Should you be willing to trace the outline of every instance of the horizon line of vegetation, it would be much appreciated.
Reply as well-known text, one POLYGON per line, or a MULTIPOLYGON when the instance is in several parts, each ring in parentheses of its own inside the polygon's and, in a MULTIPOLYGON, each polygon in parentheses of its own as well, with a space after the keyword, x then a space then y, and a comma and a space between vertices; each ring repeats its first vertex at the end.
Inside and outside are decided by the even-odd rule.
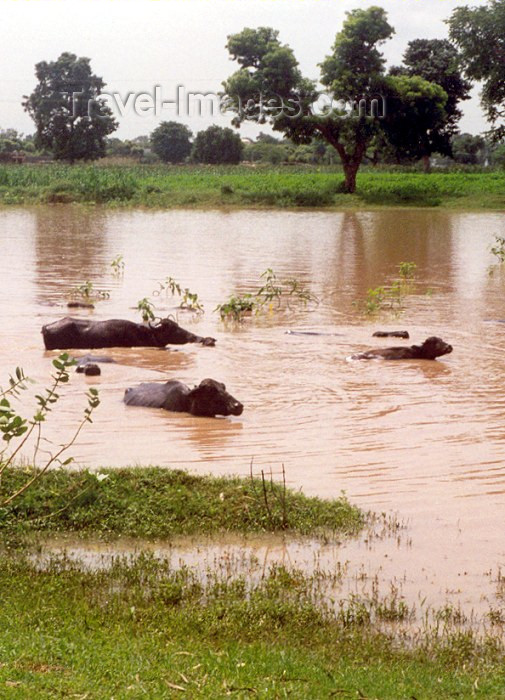
MULTIPOLYGON (((328 149, 339 158, 344 172, 343 192, 355 193, 357 173, 367 158, 375 163, 384 160, 422 160, 426 171, 430 170, 432 154, 452 155, 452 142, 459 132, 458 124, 463 114, 459 104, 469 98, 473 81, 482 81, 481 102, 490 125, 489 140, 501 148, 505 136, 503 76, 493 53, 501 43, 505 28, 505 3, 501 0, 489 0, 479 8, 456 7, 446 21, 449 27, 449 39, 414 39, 408 43, 401 64, 387 68, 381 46, 396 33, 383 6, 373 6, 348 11, 328 55, 319 63, 320 75, 317 80, 303 75, 293 50, 279 40, 279 31, 271 27, 246 28, 227 37, 226 48, 231 59, 238 64, 236 71, 222 82, 227 108, 234 115, 231 124, 238 129, 245 122, 270 125, 272 130, 298 145, 314 144, 320 155, 328 149), (387 113, 366 115, 327 108, 313 110, 319 98, 318 84, 322 86, 331 104, 341 96, 354 104, 380 96, 388 102, 387 113), (280 100, 283 105, 297 105, 296 113, 263 108, 280 100)), ((106 155, 106 139, 118 128, 118 122, 103 93, 105 81, 91 71, 90 59, 65 51, 54 61, 39 61, 34 68, 38 82, 31 94, 24 96, 22 106, 36 124, 34 147, 50 152, 55 159, 70 162, 95 160, 106 155), (78 93, 61 88, 69 84, 81 87, 78 93)), ((190 158, 198 162, 215 163, 239 163, 244 146, 239 136, 230 129, 213 125, 193 136, 188 127, 178 121, 164 121, 150 134, 151 149, 161 160, 176 163, 190 158)), ((470 157, 475 157, 480 145, 466 143, 470 157)), ((4 157, 21 163, 23 155, 6 152, 4 157)))
POLYGON ((0 205, 80 203, 167 208, 182 206, 291 207, 338 207, 367 205, 448 206, 459 208, 503 208, 505 201, 505 171, 477 172, 434 172, 428 177, 422 173, 402 168, 364 170, 357 175, 357 189, 354 195, 348 195, 336 168, 286 168, 273 166, 255 169, 244 166, 156 166, 80 165, 48 164, 44 165, 0 165, 0 205))

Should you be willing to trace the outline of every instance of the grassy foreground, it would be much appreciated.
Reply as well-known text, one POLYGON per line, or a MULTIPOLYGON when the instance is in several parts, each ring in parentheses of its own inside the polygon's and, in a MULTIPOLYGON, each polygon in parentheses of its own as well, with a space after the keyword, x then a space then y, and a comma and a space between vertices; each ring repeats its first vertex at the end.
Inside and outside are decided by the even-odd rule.
MULTIPOLYGON (((356 533, 364 525, 364 514, 344 498, 330 501, 307 497, 277 484, 259 480, 194 476, 180 470, 171 470, 152 467, 104 470, 100 474, 61 470, 48 472, 8 507, 0 510, 0 532, 58 531, 160 538, 169 538, 177 535, 198 534, 204 535, 226 531, 253 532, 286 530, 301 534, 310 534, 321 530, 342 533, 356 533)), ((27 471, 13 468, 5 471, 0 482, 0 503, 27 481, 27 471)))
MULTIPOLYGON (((53 531, 159 537, 228 531, 249 532, 286 529, 293 533, 354 533, 364 525, 364 515, 344 499, 330 501, 308 498, 267 481, 192 476, 179 470, 139 469, 105 470, 101 473, 55 471, 47 474, 10 506, 0 510, 0 698, 36 700, 71 697, 92 700, 187 697, 192 698, 389 698, 496 698, 505 696, 505 658, 502 644, 490 636, 482 638, 447 625, 447 610, 436 624, 407 645, 380 627, 408 620, 412 612, 396 594, 364 600, 353 597, 335 606, 327 598, 328 587, 339 583, 344 572, 302 572, 277 566, 255 577, 172 567, 168 561, 146 554, 114 559, 108 568, 92 571, 61 555, 42 561, 32 558, 32 549, 16 548, 16 534, 53 531)), ((0 496, 11 494, 25 479, 26 471, 8 468, 1 477, 0 496)))
POLYGON ((63 559, 52 561, 43 571, 24 559, 0 555, 1 631, 0 698, 84 698, 88 700, 189 697, 194 698, 379 698, 383 699, 500 698, 505 696, 505 659, 499 644, 489 638, 480 642, 470 633, 427 634, 409 650, 383 633, 375 631, 365 616, 356 613, 356 604, 350 603, 335 611, 317 602, 317 579, 279 567, 267 574, 259 584, 250 584, 246 579, 201 581, 187 569, 172 571, 167 564, 143 555, 132 562, 117 560, 109 570, 96 572, 82 571, 63 559))
POLYGON ((438 206, 472 209, 503 209, 505 205, 505 171, 477 172, 438 172, 427 175, 417 172, 392 172, 362 168, 358 175, 356 195, 342 194, 343 175, 339 170, 301 167, 192 166, 96 165, 23 164, 0 166, 0 204, 79 203, 119 206, 164 208, 181 207, 302 207, 361 208, 365 206, 438 206))

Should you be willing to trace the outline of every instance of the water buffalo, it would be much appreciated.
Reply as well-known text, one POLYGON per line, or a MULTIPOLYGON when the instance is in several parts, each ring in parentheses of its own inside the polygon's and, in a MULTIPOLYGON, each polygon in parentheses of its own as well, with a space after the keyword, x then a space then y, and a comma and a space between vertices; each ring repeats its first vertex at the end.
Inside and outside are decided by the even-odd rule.
POLYGON ((101 375, 101 369, 97 364, 93 363, 89 363, 78 366, 76 370, 77 373, 82 373, 87 376, 97 376, 101 375))
POLYGON ((202 381, 198 386, 192 389, 179 381, 171 380, 163 384, 157 383, 142 383, 138 387, 126 389, 123 401, 128 405, 161 408, 169 411, 182 412, 187 412, 193 415, 213 417, 217 415, 240 415, 243 410, 243 405, 227 392, 224 384, 208 378, 202 381))
POLYGON ((288 330, 284 332, 290 335, 294 335, 317 336, 341 336, 344 334, 338 333, 327 332, 309 331, 288 330))
POLYGON ((101 374, 101 370, 97 363, 116 363, 113 359, 107 356, 85 355, 79 358, 76 358, 76 373, 82 373, 88 376, 97 376, 101 374))
POLYGON ((76 308, 93 309, 95 308, 94 304, 93 304, 89 302, 80 302, 72 301, 67 303, 67 307, 70 308, 76 308))
POLYGON ((215 345, 215 338, 198 336, 182 328, 174 321, 170 319, 161 319, 157 323, 141 324, 126 320, 117 319, 101 321, 95 321, 65 317, 59 321, 43 326, 42 331, 45 346, 47 350, 60 349, 88 349, 112 347, 163 347, 168 344, 200 343, 207 346, 215 345))
POLYGON ((373 333, 373 337, 394 337, 407 339, 410 337, 408 331, 377 331, 373 333))
POLYGON ((357 354, 351 355, 349 359, 353 360, 372 359, 402 360, 403 359, 423 359, 434 360, 435 358, 452 352, 452 346, 444 342, 440 337, 428 337, 421 345, 413 345, 409 347, 396 347, 373 349, 357 354))

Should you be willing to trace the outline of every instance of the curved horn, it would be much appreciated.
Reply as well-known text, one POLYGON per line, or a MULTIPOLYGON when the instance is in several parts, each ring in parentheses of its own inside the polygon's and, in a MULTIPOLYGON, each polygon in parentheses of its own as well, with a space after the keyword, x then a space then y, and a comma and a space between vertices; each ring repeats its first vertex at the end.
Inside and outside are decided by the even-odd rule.
POLYGON ((153 321, 149 321, 149 327, 154 330, 159 328, 161 327, 163 323, 163 319, 160 317, 155 317, 153 321))

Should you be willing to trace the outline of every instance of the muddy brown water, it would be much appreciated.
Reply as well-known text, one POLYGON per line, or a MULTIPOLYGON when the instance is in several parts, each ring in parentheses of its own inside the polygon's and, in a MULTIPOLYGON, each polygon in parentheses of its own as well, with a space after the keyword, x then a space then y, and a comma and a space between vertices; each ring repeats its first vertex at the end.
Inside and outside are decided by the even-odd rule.
POLYGON ((330 212, 120 211, 59 206, 0 210, 1 272, 3 299, 0 357, 3 377, 18 364, 41 385, 46 381, 55 352, 44 352, 40 327, 69 313, 65 307, 67 290, 88 280, 111 295, 93 311, 73 310, 72 315, 97 319, 121 317, 139 320, 133 307, 169 275, 198 294, 206 309, 200 318, 176 309, 177 300, 161 295, 155 298, 160 313, 176 313, 182 326, 218 338, 216 347, 185 346, 174 349, 114 349, 109 353, 119 364, 104 365, 101 378, 74 376, 44 437, 56 443, 63 441, 82 414, 85 389, 90 385, 99 387, 102 402, 93 425, 88 427, 72 451, 77 463, 91 467, 154 464, 185 468, 197 473, 248 475, 251 461, 256 474, 263 468, 277 476, 284 464, 289 485, 314 496, 338 496, 343 490, 353 502, 376 511, 397 512, 408 524, 411 546, 394 547, 388 539, 373 545, 349 543, 347 552, 362 552, 364 565, 409 578, 413 590, 427 590, 437 600, 456 593, 464 603, 477 608, 493 588, 493 577, 505 561, 505 322, 505 270, 489 270, 495 261, 489 249, 496 235, 505 236, 504 214, 400 209, 353 213, 330 212), (193 385, 208 376, 220 380, 246 406, 242 417, 208 419, 124 406, 121 399, 125 388, 141 381, 176 378, 193 385), (252 291, 268 266, 281 277, 297 277, 322 299, 320 305, 271 313, 236 326, 223 324, 212 310, 235 292, 252 291), (357 350, 406 342, 371 338, 376 329, 408 329, 413 343, 435 334, 454 345, 454 353, 435 362, 346 362, 346 357, 357 350), (417 263, 416 282, 400 316, 365 317, 355 302, 365 298, 367 289, 387 283, 403 260, 417 263), (124 275, 115 278, 109 263, 120 253, 125 259, 124 275), (320 331, 326 336, 287 334, 287 330, 320 331))

